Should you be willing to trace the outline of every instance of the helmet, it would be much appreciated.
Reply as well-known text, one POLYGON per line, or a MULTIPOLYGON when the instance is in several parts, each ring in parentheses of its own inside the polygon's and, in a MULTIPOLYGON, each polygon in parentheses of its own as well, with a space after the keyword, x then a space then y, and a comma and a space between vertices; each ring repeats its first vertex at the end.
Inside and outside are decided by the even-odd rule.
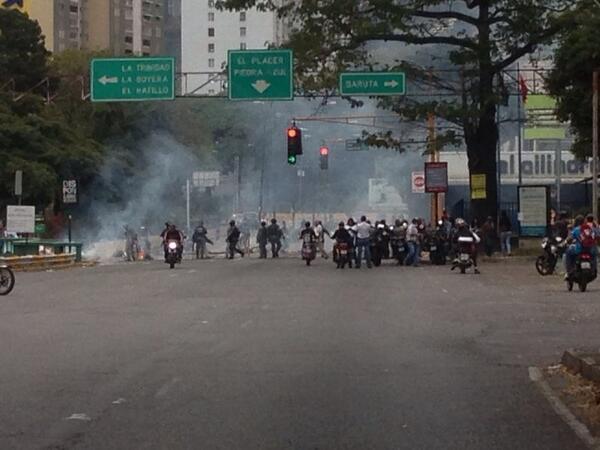
POLYGON ((455 221, 456 226, 459 227, 463 227, 467 224, 466 223, 463 218, 457 218, 455 221))
POLYGON ((343 221, 341 222, 339 222, 338 226, 340 227, 344 227, 345 225, 343 221))
POLYGON ((305 221, 305 228, 309 228, 311 225, 311 223, 307 221, 306 223, 305 221))
POLYGON ((234 226, 235 225, 235 221, 233 220, 232 219, 229 223, 230 226, 234 226))

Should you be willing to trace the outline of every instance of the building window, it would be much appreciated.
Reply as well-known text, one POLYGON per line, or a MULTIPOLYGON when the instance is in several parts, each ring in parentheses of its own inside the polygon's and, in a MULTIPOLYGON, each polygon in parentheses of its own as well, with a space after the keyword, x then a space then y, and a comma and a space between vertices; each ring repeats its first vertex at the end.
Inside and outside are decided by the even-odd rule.
POLYGON ((213 28, 209 28, 208 31, 208 36, 210 37, 214 37, 215 35, 215 29, 213 28))
POLYGON ((124 53, 127 54, 131 54, 133 53, 131 49, 125 49, 124 53))
POLYGON ((241 42, 243 43, 240 43, 240 49, 242 50, 246 50, 247 48, 247 44, 245 42, 241 42))
POLYGON ((78 9, 79 10, 77 5, 75 5, 71 4, 69 9, 70 9, 71 14, 72 13, 78 13, 78 9))
POLYGON ((210 68, 214 68, 215 66, 215 62, 214 58, 210 58, 209 60, 208 58, 208 67, 210 68))
POLYGON ((240 35, 241 37, 245 37, 247 33, 247 31, 246 27, 240 27, 240 35))
POLYGON ((214 22, 215 18, 215 16, 214 12, 209 12, 208 15, 208 21, 210 22, 214 22))
POLYGON ((240 12, 240 20, 241 22, 245 22, 246 20, 246 13, 247 12, 244 11, 240 12))
POLYGON ((213 95, 215 94, 215 90, 213 89, 209 89, 208 92, 209 95, 213 95))
POLYGON ((124 40, 126 43, 130 43, 130 45, 133 41, 133 37, 131 36, 126 36, 124 39, 124 40))
POLYGON ((215 6, 215 1, 213 0, 208 0, 208 7, 210 8, 214 8, 215 6))
POLYGON ((149 47, 151 45, 151 41, 148 39, 143 39, 142 44, 143 42, 143 46, 145 46, 149 47))
POLYGON ((208 52, 210 53, 214 53, 215 51, 215 44, 213 43, 209 43, 208 46, 208 52))

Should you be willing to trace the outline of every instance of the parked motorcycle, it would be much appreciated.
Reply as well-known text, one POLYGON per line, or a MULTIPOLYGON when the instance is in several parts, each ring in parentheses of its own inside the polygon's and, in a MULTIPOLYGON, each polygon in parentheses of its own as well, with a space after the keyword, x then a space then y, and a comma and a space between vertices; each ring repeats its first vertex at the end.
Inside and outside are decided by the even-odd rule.
POLYGON ((554 273, 557 263, 562 257, 564 255, 566 248, 566 240, 564 240, 560 237, 550 238, 547 237, 543 239, 541 246, 543 250, 543 254, 536 259, 535 265, 539 274, 543 276, 550 275, 554 273))
POLYGON ((475 242, 473 237, 461 236, 458 240, 457 256, 453 263, 451 270, 459 268, 461 274, 465 274, 467 269, 468 269, 474 265, 474 262, 472 258, 474 251, 475 242))
POLYGON ((174 265, 181 263, 181 254, 180 243, 175 240, 168 240, 166 246, 165 263, 169 264, 171 270, 176 266, 174 265))
POLYGON ((588 252, 583 252, 577 257, 575 270, 568 275, 566 280, 568 291, 573 291, 574 284, 578 284, 579 290, 582 292, 586 292, 588 284, 595 280, 597 276, 597 271, 594 270, 593 259, 592 255, 588 252))
POLYGON ((0 295, 7 295, 13 290, 15 283, 15 277, 13 271, 6 265, 0 265, 0 295))

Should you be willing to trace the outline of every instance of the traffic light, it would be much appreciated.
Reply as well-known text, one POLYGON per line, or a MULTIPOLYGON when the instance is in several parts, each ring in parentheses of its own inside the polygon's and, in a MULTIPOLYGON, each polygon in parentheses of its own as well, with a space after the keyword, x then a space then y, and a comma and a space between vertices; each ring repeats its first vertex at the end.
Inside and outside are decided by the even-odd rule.
POLYGON ((328 162, 329 148, 324 146, 320 148, 320 166, 321 170, 327 170, 328 168, 328 162))
POLYGON ((288 160, 288 164, 295 165, 297 161, 297 156, 302 154, 302 141, 301 130, 294 125, 287 129, 287 142, 288 160))

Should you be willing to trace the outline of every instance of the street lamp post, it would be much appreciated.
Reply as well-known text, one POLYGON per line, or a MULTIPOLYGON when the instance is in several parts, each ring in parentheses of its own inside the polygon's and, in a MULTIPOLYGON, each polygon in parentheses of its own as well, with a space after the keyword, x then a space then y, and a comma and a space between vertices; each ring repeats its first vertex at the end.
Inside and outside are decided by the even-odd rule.
POLYGON ((595 70, 593 74, 593 125, 592 166, 592 211, 596 221, 598 218, 598 172, 599 134, 599 104, 600 70, 595 70))

